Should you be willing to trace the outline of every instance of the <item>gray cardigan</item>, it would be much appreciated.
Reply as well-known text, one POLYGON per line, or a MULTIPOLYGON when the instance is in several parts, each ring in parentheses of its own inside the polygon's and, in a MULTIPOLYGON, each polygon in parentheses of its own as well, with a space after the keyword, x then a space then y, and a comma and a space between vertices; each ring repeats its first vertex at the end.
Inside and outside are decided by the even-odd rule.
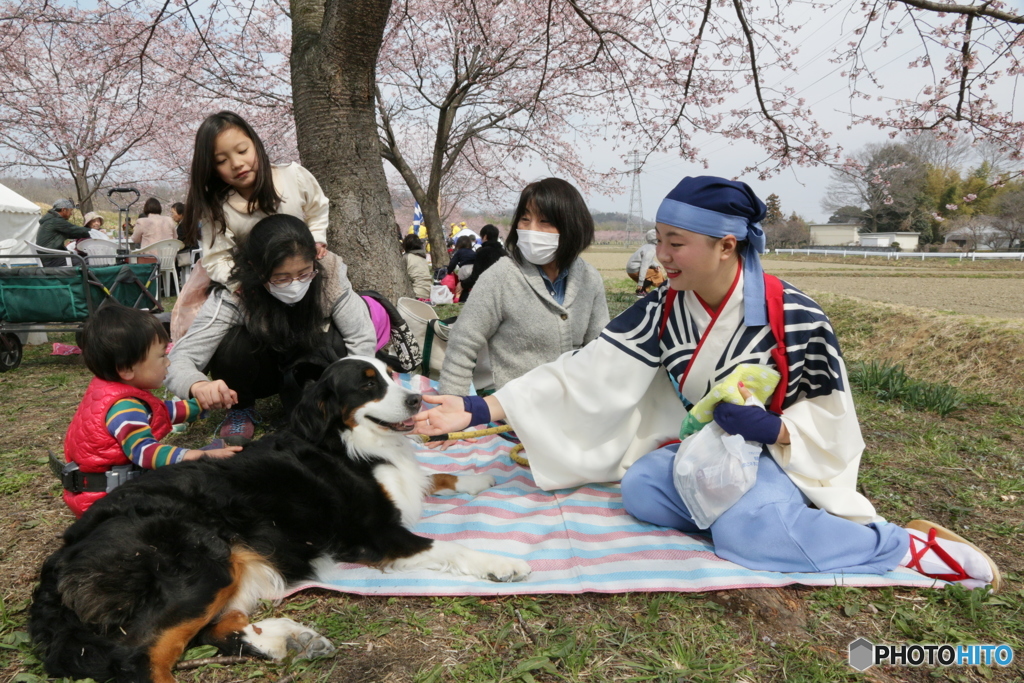
POLYGON ((609 316, 603 278, 595 268, 578 257, 569 267, 564 305, 559 305, 549 293, 538 267, 530 263, 518 264, 511 258, 501 258, 482 275, 452 328, 440 377, 440 393, 464 396, 468 393, 479 350, 487 344, 496 388, 565 353, 582 347, 597 337, 608 322, 609 316))
MULTIPOLYGON (((207 299, 184 336, 175 343, 169 356, 170 364, 164 385, 177 396, 188 399, 193 383, 209 380, 204 371, 219 345, 231 328, 245 324, 239 298, 223 288, 217 288, 207 299)), ((374 357, 377 338, 365 301, 353 291, 347 277, 347 267, 340 257, 329 254, 325 261, 334 263, 335 271, 329 279, 331 292, 339 292, 331 308, 330 317, 342 335, 349 354, 374 357)))

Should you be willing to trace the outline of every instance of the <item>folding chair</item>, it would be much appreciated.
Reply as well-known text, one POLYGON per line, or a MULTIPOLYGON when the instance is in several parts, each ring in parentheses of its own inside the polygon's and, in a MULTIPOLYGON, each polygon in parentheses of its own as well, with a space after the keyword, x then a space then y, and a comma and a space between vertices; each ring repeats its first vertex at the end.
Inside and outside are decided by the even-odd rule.
POLYGON ((175 289, 175 295, 180 294, 180 286, 177 271, 177 253, 185 246, 180 240, 174 239, 156 241, 143 249, 135 250, 130 253, 135 256, 146 255, 156 256, 159 263, 159 271, 167 281, 166 292, 165 296, 170 295, 170 279, 173 278, 175 289))

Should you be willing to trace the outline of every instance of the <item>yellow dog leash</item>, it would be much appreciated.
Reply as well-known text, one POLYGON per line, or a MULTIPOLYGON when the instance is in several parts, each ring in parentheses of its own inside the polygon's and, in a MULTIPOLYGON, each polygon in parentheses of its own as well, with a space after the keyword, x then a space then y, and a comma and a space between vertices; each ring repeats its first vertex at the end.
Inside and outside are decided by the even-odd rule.
MULTIPOLYGON (((512 427, 508 425, 489 428, 482 430, 453 432, 434 436, 422 435, 418 435, 423 443, 456 440, 462 440, 504 433, 512 431, 512 427)), ((523 449, 523 444, 516 444, 510 452, 510 456, 513 461, 524 466, 529 466, 528 460, 519 454, 523 449)))

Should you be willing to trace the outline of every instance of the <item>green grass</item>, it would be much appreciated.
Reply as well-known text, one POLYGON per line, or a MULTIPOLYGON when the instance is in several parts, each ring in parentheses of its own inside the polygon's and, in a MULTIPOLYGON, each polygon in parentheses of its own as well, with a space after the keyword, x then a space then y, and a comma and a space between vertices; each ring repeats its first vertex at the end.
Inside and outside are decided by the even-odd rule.
MULTIPOLYGON (((877 361, 853 362, 848 369, 851 382, 864 391, 873 392, 878 399, 885 401, 901 401, 914 408, 932 411, 944 417, 963 406, 965 400, 958 389, 946 384, 912 380, 904 371, 902 366, 877 361)), ((976 402, 985 400, 984 396, 976 398, 976 402)))
MULTIPOLYGON (((418 683, 554 682, 693 681, 767 682, 902 681, 1024 681, 1023 667, 881 668, 860 675, 846 665, 846 646, 861 635, 877 643, 1009 643, 1024 662, 1024 400, 1017 381, 1016 339, 1004 331, 960 326, 949 334, 962 345, 976 339, 971 373, 950 370, 948 348, 921 347, 922 354, 898 365, 872 356, 885 346, 895 323, 888 309, 832 296, 826 305, 848 357, 879 362, 877 384, 854 382, 856 406, 866 445, 858 485, 885 518, 899 524, 915 518, 930 518, 974 540, 999 561, 1007 584, 999 596, 953 588, 937 590, 790 587, 780 591, 803 616, 797 627, 783 629, 780 616, 740 607, 725 600, 746 592, 675 594, 658 593, 419 598, 363 597, 316 590, 302 592, 276 605, 264 603, 253 618, 288 617, 313 626, 338 645, 338 656, 311 662, 216 664, 176 673, 180 682, 277 681, 293 674, 296 681, 414 681, 418 683), (881 388, 925 381, 957 388, 957 409, 944 414, 922 402, 881 388)), ((59 450, 64 429, 90 376, 78 357, 52 357, 48 348, 28 347, 22 368, 0 375, 0 570, 6 580, 0 595, 0 681, 32 683, 46 679, 26 637, 27 610, 39 563, 53 549, 69 518, 59 499, 59 487, 45 467, 45 449, 59 450)), ((206 444, 223 414, 216 412, 170 440, 182 446, 206 444)), ((607 281, 609 308, 613 316, 633 303, 633 283, 624 278, 607 281)), ((259 403, 267 422, 258 427, 262 434, 284 411, 273 399, 259 403)), ((902 334, 914 321, 901 317, 897 326, 902 334)), ((438 311, 442 317, 457 314, 458 305, 438 311)), ((188 658, 210 655, 207 650, 193 649, 188 658)))

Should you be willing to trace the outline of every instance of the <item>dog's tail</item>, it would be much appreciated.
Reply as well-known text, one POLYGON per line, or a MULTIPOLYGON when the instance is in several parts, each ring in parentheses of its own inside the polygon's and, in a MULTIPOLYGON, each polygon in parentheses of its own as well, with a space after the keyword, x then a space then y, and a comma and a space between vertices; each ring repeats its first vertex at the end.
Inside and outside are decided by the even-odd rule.
POLYGON ((58 586, 63 550, 50 556, 43 566, 41 573, 41 582, 34 593, 29 619, 29 631, 32 639, 40 651, 45 670, 53 677, 90 678, 99 681, 109 680, 130 681, 148 680, 146 654, 144 650, 124 646, 83 623, 76 613, 63 604, 58 586))

